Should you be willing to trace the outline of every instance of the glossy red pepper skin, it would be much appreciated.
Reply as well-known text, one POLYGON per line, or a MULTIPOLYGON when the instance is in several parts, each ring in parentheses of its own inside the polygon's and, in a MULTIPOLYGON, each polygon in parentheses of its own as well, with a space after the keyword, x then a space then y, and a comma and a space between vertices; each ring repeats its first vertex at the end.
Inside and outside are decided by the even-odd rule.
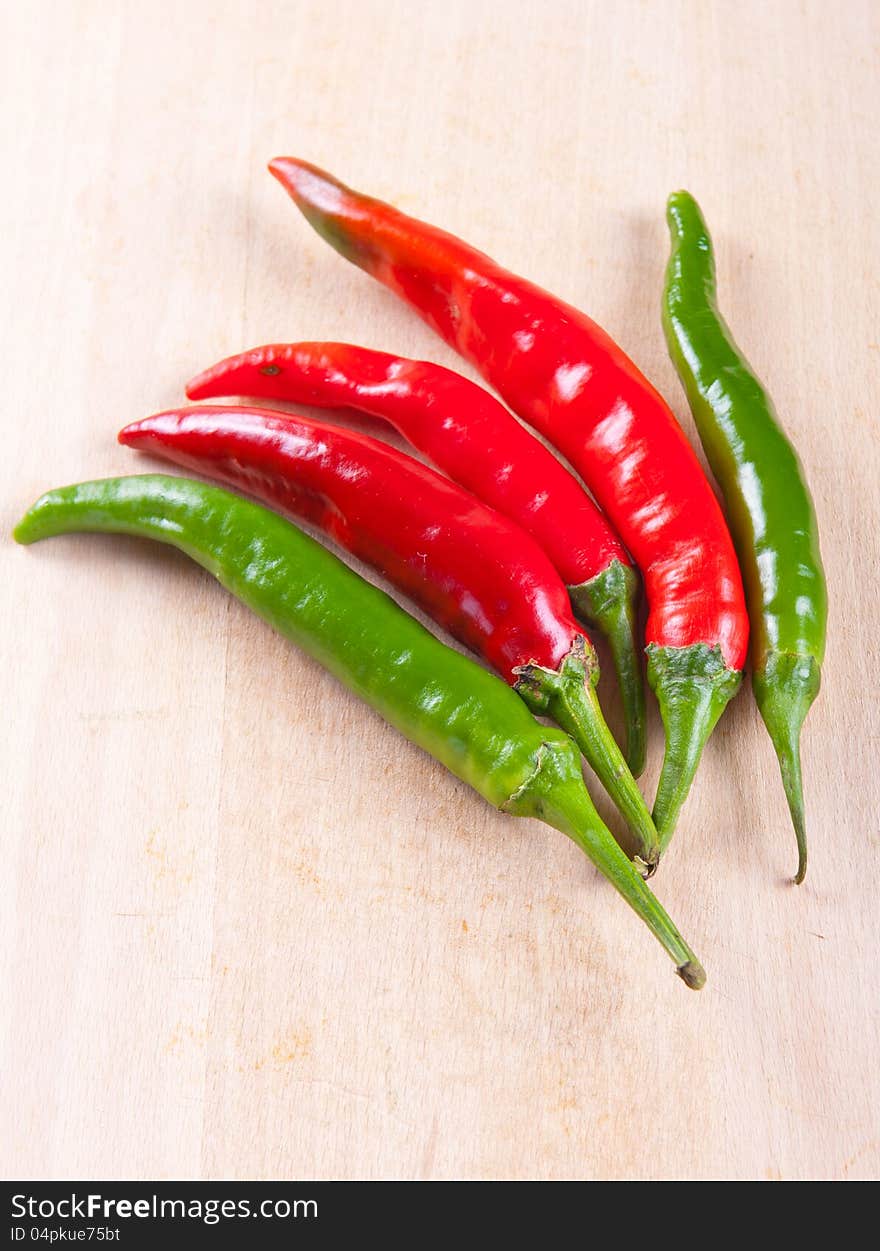
POLYGON ((451 345, 480 370, 515 412, 549 439, 579 472, 642 571, 649 608, 646 630, 649 681, 657 692, 667 732, 667 752, 654 809, 663 842, 670 837, 708 735, 737 686, 748 648, 748 622, 740 573, 726 522, 695 454, 667 404, 627 356, 596 323, 576 309, 503 268, 456 237, 402 213, 387 204, 354 191, 314 166, 285 156, 269 166, 314 228, 339 252, 401 296, 451 345))
POLYGON ((193 401, 237 395, 331 408, 352 408, 387 421, 445 473, 506 516, 516 519, 539 542, 567 586, 589 581, 615 560, 630 565, 626 550, 595 504, 564 466, 489 393, 460 374, 431 362, 412 360, 345 343, 306 342, 262 346, 218 362, 188 383, 185 392, 193 401))
POLYGON ((433 363, 406 359, 342 342, 263 345, 217 363, 186 384, 188 398, 198 400, 235 395, 333 408, 349 407, 387 421, 440 469, 479 498, 523 527, 541 546, 566 584, 577 613, 608 636, 619 678, 627 724, 627 762, 635 776, 643 769, 645 753, 645 714, 643 682, 636 641, 638 580, 625 548, 584 489, 558 459, 487 391, 455 372, 433 363))
POLYGON ((427 466, 369 436, 297 415, 227 406, 206 406, 191 410, 165 412, 124 428, 120 441, 237 486, 316 526, 341 546, 380 571, 460 641, 483 656, 510 683, 516 682, 516 667, 532 662, 554 669, 560 665, 582 632, 573 618, 564 587, 543 552, 520 529, 427 466))
POLYGON ((242 407, 208 406, 161 413, 124 428, 118 440, 241 488, 293 516, 307 520, 359 558, 372 565, 458 639, 488 661, 536 711, 549 714, 574 737, 640 839, 639 856, 648 867, 656 861, 657 838, 641 796, 600 713, 593 688, 598 675, 591 642, 572 615, 565 587, 543 551, 521 528, 427 466, 373 438, 305 417, 242 407))

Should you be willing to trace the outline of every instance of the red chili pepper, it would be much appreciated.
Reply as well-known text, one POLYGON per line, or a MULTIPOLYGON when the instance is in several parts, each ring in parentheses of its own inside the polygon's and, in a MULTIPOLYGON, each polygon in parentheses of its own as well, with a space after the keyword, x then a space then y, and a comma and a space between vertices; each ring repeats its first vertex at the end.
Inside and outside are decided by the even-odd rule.
POLYGON ((657 838, 648 810, 602 717, 594 689, 598 674, 592 643, 573 618, 564 585, 542 550, 521 528, 427 466, 373 438, 307 418, 242 407, 208 406, 189 410, 165 412, 126 427, 119 435, 120 442, 158 455, 241 488, 320 528, 340 545, 375 567, 442 625, 496 668, 536 712, 548 714, 571 734, 640 840, 639 855, 648 868, 657 860, 657 838))
POLYGON ((578 471, 634 557, 644 577, 649 610, 646 632, 649 680, 659 699, 668 744, 654 809, 655 821, 665 847, 694 774, 705 742, 740 680, 748 643, 748 623, 739 568, 724 518, 695 454, 665 401, 604 331, 581 312, 505 270, 461 240, 350 189, 317 168, 292 158, 279 158, 269 166, 314 228, 338 251, 408 301, 445 340, 476 366, 516 413, 543 433, 578 471))
POLYGON ((343 343, 298 343, 262 346, 217 363, 187 384, 187 396, 197 400, 234 395, 264 398, 331 408, 349 407, 386 420, 445 473, 482 500, 522 526, 539 543, 564 580, 576 613, 608 637, 621 688, 626 721, 627 763, 636 777, 645 765, 645 706, 641 664, 635 640, 638 579, 625 549, 598 508, 569 471, 487 391, 453 371, 429 362, 410 360, 343 343))

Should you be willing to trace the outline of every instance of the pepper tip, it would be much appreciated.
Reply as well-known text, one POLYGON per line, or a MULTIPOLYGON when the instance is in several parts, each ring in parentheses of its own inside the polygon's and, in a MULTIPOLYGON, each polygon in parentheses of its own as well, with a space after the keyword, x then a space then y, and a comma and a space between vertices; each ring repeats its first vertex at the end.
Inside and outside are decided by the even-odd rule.
POLYGON ((297 174, 313 170, 317 172, 316 167, 312 167, 297 158, 289 156, 279 156, 269 160, 267 164, 268 171, 286 187, 289 187, 297 174))
POLYGON ((792 819, 795 830, 798 853, 798 864, 797 871, 793 880, 796 885, 802 884, 806 876, 808 854, 802 795, 798 776, 797 782, 793 779, 787 780, 786 790, 792 819))
POLYGON ((199 400, 208 397, 207 387, 209 380, 209 371, 204 371, 194 376, 185 383, 184 390, 186 397, 190 400, 199 400))
POLYGON ((798 868, 795 876, 793 880, 794 884, 799 885, 803 883, 805 879, 807 870, 807 857, 806 846, 799 848, 799 853, 798 868))
POLYGON ((687 206, 692 200, 691 194, 682 188, 669 194, 666 204, 666 216, 668 228, 675 234, 680 232, 682 208, 687 206))
POLYGON ((136 447, 142 439, 145 423, 141 421, 136 421, 127 425, 120 430, 117 435, 117 442, 123 446, 136 447))

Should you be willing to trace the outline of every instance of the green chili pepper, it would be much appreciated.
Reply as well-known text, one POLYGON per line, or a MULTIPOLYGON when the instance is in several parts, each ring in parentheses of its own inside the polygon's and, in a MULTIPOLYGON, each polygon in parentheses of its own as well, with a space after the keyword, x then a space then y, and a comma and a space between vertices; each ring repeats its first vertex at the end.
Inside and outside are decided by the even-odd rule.
POLYGON ((583 782, 578 751, 565 733, 537 724, 517 695, 504 683, 461 654, 443 645, 380 590, 364 581, 330 553, 277 514, 214 486, 162 475, 145 475, 73 485, 45 494, 28 511, 14 532, 21 544, 72 531, 118 532, 151 538, 180 548, 266 621, 316 659, 401 731, 500 809, 518 815, 536 817, 559 829, 579 845, 643 920, 676 963, 679 975, 693 989, 703 985, 706 975, 678 931, 596 813, 583 782))
POLYGON ((799 742, 803 721, 819 689, 825 642, 827 598, 814 509, 797 455, 780 426, 772 401, 738 348, 717 307, 713 248, 705 222, 693 197, 682 191, 670 196, 666 212, 673 245, 664 288, 663 321, 670 353, 684 386, 705 452, 723 493, 743 575, 751 625, 753 686, 757 702, 777 754, 799 849, 798 883, 805 877, 807 853, 799 742))

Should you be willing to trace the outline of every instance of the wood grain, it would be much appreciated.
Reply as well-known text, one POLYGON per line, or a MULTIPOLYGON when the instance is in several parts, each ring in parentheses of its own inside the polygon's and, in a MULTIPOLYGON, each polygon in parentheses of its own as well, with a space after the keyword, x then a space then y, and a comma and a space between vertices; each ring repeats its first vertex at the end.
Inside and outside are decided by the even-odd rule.
MULTIPOLYGON (((871 3, 597 3, 458 0, 414 7, 399 0, 53 4, 6 6, 3 161, 5 411, 0 552, 4 899, 0 910, 3 1173, 6 1177, 876 1178, 880 1156, 877 928, 878 487, 878 7, 871 3), (500 817, 265 628, 183 558, 131 541, 73 538, 22 551, 7 536, 20 511, 47 486, 145 466, 113 441, 121 424, 180 399, 183 380, 221 355, 272 339, 338 337, 456 364, 425 327, 310 233, 263 167, 277 153, 297 153, 464 236, 587 310, 627 347, 693 430, 662 341, 658 312, 668 191, 685 184, 701 199, 717 240, 723 304, 741 342, 774 395, 803 458, 817 503, 833 604, 823 693, 806 727, 812 869, 803 889, 788 884, 796 859, 773 755, 747 690, 714 735, 657 891, 705 961, 711 981, 700 996, 684 991, 658 949, 571 844, 540 825, 500 817)), ((659 769, 661 736, 653 713, 648 792, 659 769)))

